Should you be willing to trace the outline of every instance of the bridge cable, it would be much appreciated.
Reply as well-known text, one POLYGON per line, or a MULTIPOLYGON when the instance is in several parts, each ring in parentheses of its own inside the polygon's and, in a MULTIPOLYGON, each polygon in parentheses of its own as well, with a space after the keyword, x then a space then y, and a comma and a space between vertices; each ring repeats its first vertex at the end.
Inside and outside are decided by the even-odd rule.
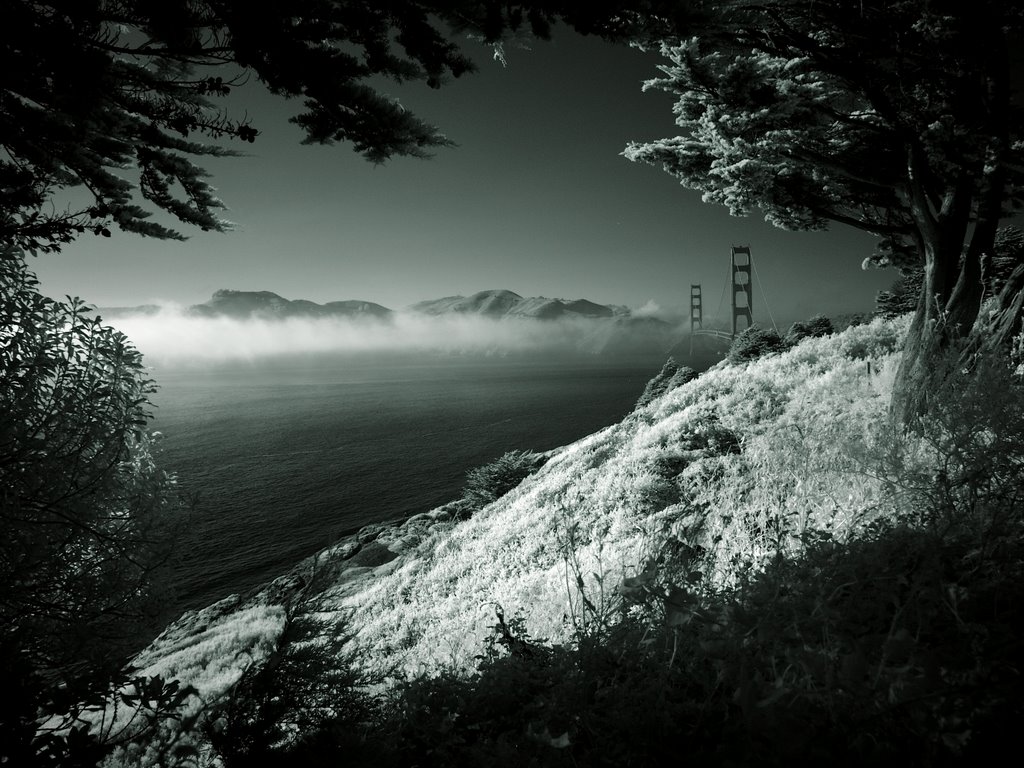
POLYGON ((757 281, 766 310, 772 323, 772 325, 776 332, 780 332, 775 321, 767 301, 767 298, 753 259, 750 260, 753 267, 754 274, 757 281))
POLYGON ((725 295, 726 294, 727 286, 731 284, 731 266, 728 275, 728 280, 722 284, 723 286, 719 304, 712 321, 712 326, 716 326, 720 317, 725 295))

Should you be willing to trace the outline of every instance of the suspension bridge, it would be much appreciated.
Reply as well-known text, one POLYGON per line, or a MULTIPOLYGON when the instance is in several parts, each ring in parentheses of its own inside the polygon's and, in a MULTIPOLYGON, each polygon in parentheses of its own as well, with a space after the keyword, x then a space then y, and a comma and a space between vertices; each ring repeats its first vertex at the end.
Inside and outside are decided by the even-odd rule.
POLYGON ((753 262, 750 247, 733 245, 732 249, 729 279, 724 286, 718 309, 708 328, 704 328, 704 321, 702 288, 701 284, 691 284, 690 301, 690 354, 692 358, 694 336, 712 337, 731 342, 739 333, 753 325, 753 287, 755 279, 760 290, 761 297, 773 327, 778 330, 768 305, 760 279, 753 262), (731 284, 731 331, 713 327, 718 325, 725 293, 731 284), (745 324, 741 328, 741 321, 745 324))

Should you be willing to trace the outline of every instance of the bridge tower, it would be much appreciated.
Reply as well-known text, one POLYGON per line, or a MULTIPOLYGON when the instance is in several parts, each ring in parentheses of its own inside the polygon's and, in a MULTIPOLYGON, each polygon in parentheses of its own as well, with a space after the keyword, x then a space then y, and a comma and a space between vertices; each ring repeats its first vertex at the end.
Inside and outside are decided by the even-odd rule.
POLYGON ((746 319, 746 327, 750 327, 753 323, 752 316, 752 260, 749 246, 734 246, 732 248, 732 336, 736 336, 738 332, 737 321, 741 317, 746 319))
POLYGON ((690 305, 691 309, 691 313, 690 317, 691 323, 691 333, 695 328, 702 329, 702 303, 701 284, 692 285, 690 297, 691 301, 690 305))
POLYGON ((691 328, 690 339, 690 356, 692 359, 693 353, 693 339, 695 330, 702 329, 702 296, 700 284, 691 284, 690 305, 691 314, 690 315, 691 328))

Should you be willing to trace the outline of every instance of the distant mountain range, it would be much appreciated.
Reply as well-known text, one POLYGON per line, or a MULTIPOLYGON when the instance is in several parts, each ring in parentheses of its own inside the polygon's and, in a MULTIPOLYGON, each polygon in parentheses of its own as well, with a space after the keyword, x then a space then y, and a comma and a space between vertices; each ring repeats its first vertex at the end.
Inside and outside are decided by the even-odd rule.
POLYGON ((452 313, 481 315, 494 318, 523 317, 548 320, 569 317, 603 318, 612 317, 618 314, 628 314, 628 310, 597 304, 585 299, 571 301, 541 297, 526 298, 507 290, 489 290, 479 292, 468 297, 456 296, 420 302, 411 306, 410 310, 429 315, 438 315, 452 313))
MULTIPOLYGON (((321 304, 306 300, 290 300, 270 291, 217 290, 208 301, 166 315, 168 325, 179 318, 251 320, 328 319, 352 320, 361 324, 368 334, 363 341, 379 344, 381 349, 421 345, 428 349, 462 353, 515 354, 523 350, 557 350, 588 354, 661 354, 679 343, 682 327, 621 306, 602 305, 586 299, 526 298, 508 290, 485 290, 469 296, 452 296, 424 301, 397 311, 373 302, 358 300, 333 301, 321 304), (445 331, 446 325, 433 321, 462 319, 494 322, 458 323, 458 333, 445 331)), ((154 304, 132 307, 98 308, 97 313, 110 322, 150 316, 163 326, 163 308, 154 304)))
MULTIPOLYGON (((585 299, 567 300, 541 297, 525 298, 509 290, 486 290, 467 296, 454 296, 419 302, 409 307, 408 311, 431 316, 450 314, 477 315, 492 318, 531 318, 541 320, 553 320, 571 318, 629 318, 631 312, 627 308, 602 305, 585 299)), ((270 291, 241 291, 224 289, 216 291, 209 301, 188 307, 186 314, 198 317, 228 317, 238 319, 261 318, 324 317, 372 318, 384 320, 393 316, 395 311, 376 303, 356 300, 334 301, 321 304, 302 299, 290 300, 270 291)), ((161 308, 155 305, 99 308, 100 315, 111 318, 133 315, 150 315, 158 313, 161 308)))
MULTIPOLYGON (((242 291, 222 289, 215 292, 207 302, 190 306, 185 310, 185 314, 197 317, 226 317, 238 319, 260 318, 283 319, 294 317, 371 317, 381 319, 389 318, 393 314, 392 310, 372 302, 350 300, 346 301, 336 301, 320 304, 306 300, 289 300, 269 291, 242 291)), ((159 313, 163 307, 156 305, 142 305, 133 307, 98 307, 98 313, 106 319, 136 315, 151 315, 159 313)))
POLYGON ((189 314, 201 317, 229 317, 243 319, 254 317, 280 318, 299 317, 365 317, 386 318, 392 315, 392 310, 375 303, 355 300, 335 301, 320 304, 303 299, 289 300, 269 291, 249 291, 217 290, 208 302, 191 306, 188 310, 189 314))

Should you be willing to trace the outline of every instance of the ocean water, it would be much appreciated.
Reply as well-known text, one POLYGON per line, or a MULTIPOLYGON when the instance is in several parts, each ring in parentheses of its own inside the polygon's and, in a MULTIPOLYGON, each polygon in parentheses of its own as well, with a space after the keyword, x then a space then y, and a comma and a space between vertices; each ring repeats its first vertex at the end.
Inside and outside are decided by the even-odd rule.
POLYGON ((280 575, 300 560, 368 523, 399 518, 428 510, 458 497, 467 471, 514 449, 547 450, 573 441, 621 419, 631 409, 647 381, 660 369, 663 359, 606 360, 459 359, 377 360, 353 358, 195 369, 153 371, 159 387, 152 428, 163 432, 161 466, 177 474, 181 489, 198 495, 198 504, 187 521, 173 569, 178 610, 203 606, 234 592, 245 591, 280 575))

